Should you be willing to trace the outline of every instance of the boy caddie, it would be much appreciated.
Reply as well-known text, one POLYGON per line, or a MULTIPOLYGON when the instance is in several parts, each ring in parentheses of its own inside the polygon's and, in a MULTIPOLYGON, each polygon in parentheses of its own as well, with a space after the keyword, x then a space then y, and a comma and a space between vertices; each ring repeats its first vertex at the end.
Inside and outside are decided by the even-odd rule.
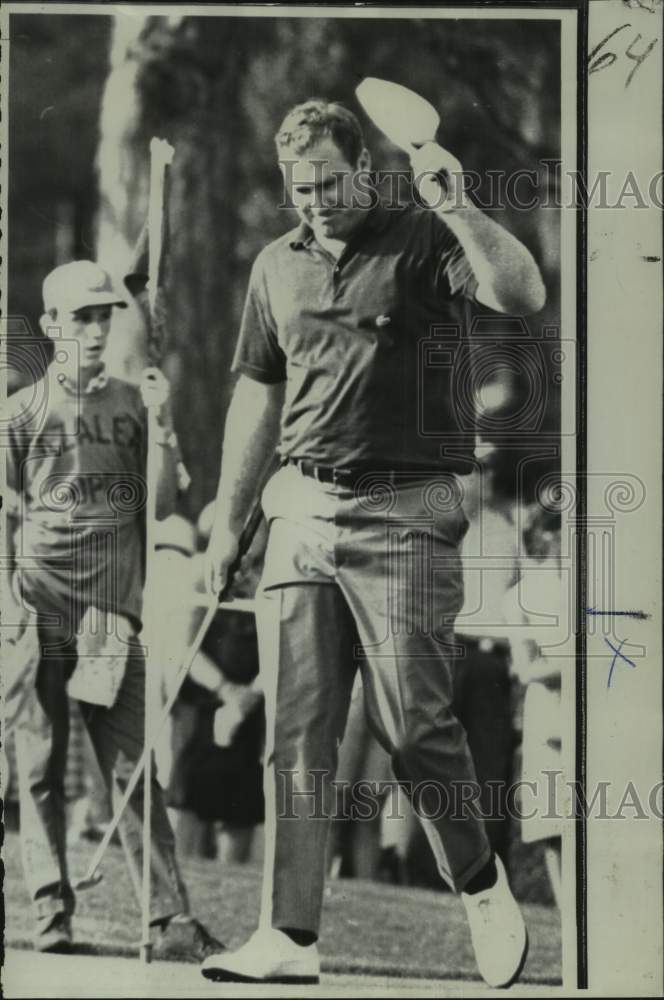
MULTIPOLYGON (((36 948, 42 951, 68 951, 72 942, 71 919, 75 904, 66 858, 65 772, 69 721, 68 696, 77 698, 107 786, 116 804, 141 755, 145 705, 145 664, 139 640, 145 555, 146 449, 146 405, 159 405, 157 518, 170 514, 177 487, 174 437, 166 405, 169 386, 163 377, 144 380, 140 388, 106 374, 103 358, 114 308, 126 307, 124 295, 115 289, 109 275, 93 261, 75 261, 56 268, 43 282, 44 312, 39 323, 54 343, 54 360, 44 378, 11 397, 7 478, 10 498, 11 579, 6 584, 5 621, 10 628, 36 628, 39 648, 34 694, 15 723, 20 805, 20 832, 25 875, 34 909, 36 948)), ((152 821, 152 924, 161 930, 156 952, 172 957, 202 959, 218 942, 190 915, 187 894, 176 861, 174 839, 158 785, 154 782, 152 821)), ((119 828, 133 886, 140 900, 142 857, 142 784, 138 785, 119 828)))

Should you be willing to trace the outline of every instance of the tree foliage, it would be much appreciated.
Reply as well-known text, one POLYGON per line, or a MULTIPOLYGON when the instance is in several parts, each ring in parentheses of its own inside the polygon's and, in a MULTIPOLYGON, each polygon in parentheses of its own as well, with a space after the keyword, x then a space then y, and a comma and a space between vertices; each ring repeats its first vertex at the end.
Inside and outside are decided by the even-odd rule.
POLYGON ((10 343, 10 388, 41 372, 50 354, 38 332, 38 319, 41 312, 41 280, 63 255, 82 257, 95 255, 95 239, 93 223, 97 202, 97 187, 94 167, 98 136, 99 104, 108 70, 108 51, 112 25, 111 18, 75 15, 57 16, 11 13, 9 20, 9 82, 9 106, 7 151, 9 174, 8 207, 9 254, 8 267, 8 302, 3 310, 15 342, 10 343), (34 338, 36 345, 31 353, 25 345, 34 338))

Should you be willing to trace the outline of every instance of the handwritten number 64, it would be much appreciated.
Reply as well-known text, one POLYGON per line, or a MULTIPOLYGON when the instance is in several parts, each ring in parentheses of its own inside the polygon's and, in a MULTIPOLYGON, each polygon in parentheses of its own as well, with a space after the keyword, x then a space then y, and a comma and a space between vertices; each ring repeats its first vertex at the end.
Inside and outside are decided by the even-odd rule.
MULTIPOLYGON (((619 33, 631 27, 631 23, 626 23, 611 31, 588 55, 588 73, 591 74, 610 67, 617 61, 618 55, 614 52, 606 51, 598 55, 610 40, 619 33)), ((658 42, 656 37, 645 50, 639 53, 635 48, 642 38, 642 34, 638 33, 625 51, 625 56, 635 63, 625 82, 625 89, 629 86, 636 72, 658 42)))

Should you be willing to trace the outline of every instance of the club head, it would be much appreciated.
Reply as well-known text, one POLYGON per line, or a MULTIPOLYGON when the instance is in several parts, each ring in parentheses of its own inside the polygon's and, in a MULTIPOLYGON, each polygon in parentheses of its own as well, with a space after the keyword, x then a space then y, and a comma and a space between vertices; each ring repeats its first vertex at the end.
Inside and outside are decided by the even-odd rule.
POLYGON ((102 881, 103 877, 103 873, 99 868, 96 871, 89 875, 87 875, 75 881, 73 887, 77 891, 83 891, 94 887, 102 881))
POLYGON ((412 90, 399 84, 373 77, 367 77, 356 87, 356 96, 364 110, 378 128, 394 143, 406 152, 411 152, 413 147, 435 139, 437 129, 440 123, 440 117, 433 105, 412 90))

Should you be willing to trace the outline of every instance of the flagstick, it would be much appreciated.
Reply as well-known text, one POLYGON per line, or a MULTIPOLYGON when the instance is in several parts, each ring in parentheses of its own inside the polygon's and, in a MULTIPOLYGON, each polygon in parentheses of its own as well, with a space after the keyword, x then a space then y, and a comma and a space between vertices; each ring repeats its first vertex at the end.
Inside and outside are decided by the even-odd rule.
MULTIPOLYGON (((156 507, 159 466, 157 438, 158 428, 156 407, 148 407, 147 451, 146 566, 144 613, 146 644, 144 731, 144 745, 146 752, 143 787, 143 865, 142 872, 140 957, 142 962, 149 963, 153 954, 150 938, 151 857, 152 837, 152 753, 150 749, 153 744, 152 724, 156 703, 156 672, 159 665, 155 662, 157 621, 154 555, 155 551, 156 507)), ((164 184, 166 167, 172 161, 174 150, 166 141, 153 138, 150 144, 150 186, 148 212, 149 258, 149 272, 148 292, 151 318, 154 318, 158 286, 163 234, 164 184)))
POLYGON ((156 412, 154 407, 149 407, 148 414, 146 544, 146 595, 144 621, 146 642, 145 675, 144 746, 148 748, 144 766, 143 795, 143 859, 141 909, 142 924, 141 933, 141 960, 146 963, 151 962, 150 921, 152 811, 152 751, 152 721, 155 697, 154 673, 157 667, 155 660, 155 617, 153 613, 153 580, 152 564, 154 560, 154 525, 156 520, 157 452, 154 442, 157 430, 156 412))

